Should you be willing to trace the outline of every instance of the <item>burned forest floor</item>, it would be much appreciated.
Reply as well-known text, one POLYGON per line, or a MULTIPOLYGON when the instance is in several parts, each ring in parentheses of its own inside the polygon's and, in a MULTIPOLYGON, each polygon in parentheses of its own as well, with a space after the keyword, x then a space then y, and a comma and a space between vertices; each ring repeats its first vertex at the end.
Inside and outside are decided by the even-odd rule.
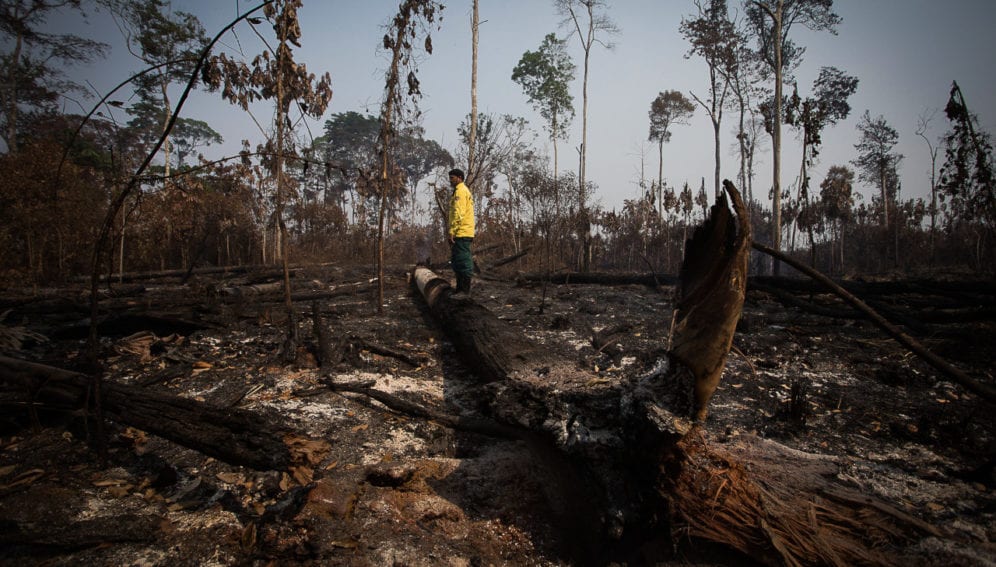
MULTIPOLYGON (((396 411, 362 394, 337 391, 328 384, 360 384, 452 415, 474 415, 482 410, 478 382, 406 278, 406 266, 388 270, 382 314, 377 309, 370 268, 313 267, 294 270, 296 363, 283 363, 288 324, 283 299, 255 272, 141 280, 116 284, 102 300, 101 355, 105 380, 257 413, 308 456, 305 463, 282 472, 238 467, 125 424, 105 422, 106 463, 99 456, 96 422, 81 408, 32 407, 30 393, 4 385, 0 402, 0 565, 285 565, 582 565, 586 564, 751 565, 753 561, 731 549, 683 536, 682 525, 672 525, 651 554, 619 547, 602 553, 577 536, 571 504, 587 498, 540 449, 525 442, 454 430, 431 420, 396 411), (315 330, 315 312, 331 349, 322 352, 315 330)), ((910 543, 904 554, 928 565, 996 565, 996 408, 940 375, 831 295, 799 279, 751 281, 733 348, 701 434, 716 445, 747 437, 768 438, 795 450, 834 459, 838 481, 936 528, 937 534, 910 543)), ((646 373, 667 348, 675 289, 640 285, 546 284, 518 279, 511 270, 476 279, 472 298, 535 342, 571 358, 600 382, 646 373)), ((996 287, 991 282, 861 282, 857 291, 938 355, 992 386, 996 321, 996 287)), ((83 367, 88 307, 82 283, 78 289, 5 291, 0 298, 0 354, 70 370, 83 367)))

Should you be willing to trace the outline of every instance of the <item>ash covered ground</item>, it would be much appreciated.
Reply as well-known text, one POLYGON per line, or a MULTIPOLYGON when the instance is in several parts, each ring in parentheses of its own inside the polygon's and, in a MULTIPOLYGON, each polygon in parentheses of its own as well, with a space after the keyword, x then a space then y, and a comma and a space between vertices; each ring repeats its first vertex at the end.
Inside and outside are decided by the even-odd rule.
MULTIPOLYGON (((313 452, 313 463, 290 472, 258 471, 227 464, 142 431, 108 422, 108 463, 102 467, 91 445, 94 424, 78 412, 42 410, 34 420, 17 395, 7 393, 0 431, 0 564, 97 565, 257 564, 392 565, 577 565, 592 560, 572 530, 568 500, 586 497, 563 487, 557 470, 525 443, 454 431, 432 421, 398 413, 362 395, 330 391, 322 380, 361 383, 419 404, 459 415, 479 411, 472 374, 398 267, 387 277, 384 312, 378 315, 371 289, 296 304, 302 341, 296 365, 280 363, 286 317, 279 297, 222 298, 216 290, 247 283, 236 279, 146 283, 116 298, 118 310, 195 323, 192 327, 123 328, 104 337, 102 344, 107 381, 140 385, 224 407, 237 407, 273 416, 313 452), (317 365, 311 313, 315 302, 343 355, 331 363, 317 365)), ((763 436, 792 448, 837 459, 839 480, 944 531, 914 544, 920 556, 939 565, 991 565, 996 563, 996 425, 992 407, 949 381, 865 321, 817 315, 785 304, 769 293, 752 290, 703 433, 715 444, 740 436, 763 436)), ((511 278, 478 280, 473 298, 531 339, 576 360, 579 366, 609 381, 644 372, 667 345, 674 290, 637 286, 516 284, 511 278)), ((6 355, 71 369, 84 346, 69 305, 80 304, 79 290, 54 290, 44 298, 8 294, 5 326, 22 330, 23 347, 6 355)), ((936 353, 991 385, 996 321, 983 319, 933 325, 921 340, 936 353)), ((673 526, 670 547, 657 558, 664 565, 744 565, 751 560, 708 542, 682 538, 680 526, 673 526)), ((298 272, 295 286, 321 291, 364 281, 363 271, 317 268, 298 272)), ((806 301, 833 307, 830 295, 809 294, 806 301)), ((912 298, 899 296, 889 299, 897 310, 912 298)))

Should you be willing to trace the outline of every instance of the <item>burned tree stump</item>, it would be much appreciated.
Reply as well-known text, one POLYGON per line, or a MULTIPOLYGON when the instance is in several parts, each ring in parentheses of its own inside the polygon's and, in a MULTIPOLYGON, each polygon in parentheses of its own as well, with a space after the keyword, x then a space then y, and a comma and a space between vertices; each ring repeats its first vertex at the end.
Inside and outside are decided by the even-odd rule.
POLYGON ((453 342, 466 365, 480 377, 484 411, 495 420, 521 429, 522 437, 562 456, 572 469, 569 482, 579 483, 597 517, 597 533, 578 536, 598 538, 600 549, 615 549, 615 557, 674 534, 690 535, 726 545, 768 565, 892 564, 903 545, 938 531, 889 505, 846 490, 834 480, 839 466, 833 461, 746 436, 718 445, 696 420, 701 421, 720 378, 744 300, 749 239, 745 208, 734 186, 723 182, 737 216, 731 214, 724 196, 712 207, 710 219, 692 237, 682 271, 682 285, 674 333, 674 347, 670 354, 641 375, 611 383, 537 346, 471 299, 453 295, 448 283, 425 268, 415 268, 414 279, 430 310, 453 342))
POLYGON ((750 242, 750 223, 745 221, 747 212, 732 183, 725 179, 724 186, 732 197, 737 218, 741 219, 739 230, 723 194, 711 208, 710 215, 704 224, 696 229, 688 243, 681 271, 681 292, 678 304, 671 354, 694 375, 694 402, 696 419, 705 419, 708 402, 717 388, 741 312, 746 292, 746 282, 750 242))

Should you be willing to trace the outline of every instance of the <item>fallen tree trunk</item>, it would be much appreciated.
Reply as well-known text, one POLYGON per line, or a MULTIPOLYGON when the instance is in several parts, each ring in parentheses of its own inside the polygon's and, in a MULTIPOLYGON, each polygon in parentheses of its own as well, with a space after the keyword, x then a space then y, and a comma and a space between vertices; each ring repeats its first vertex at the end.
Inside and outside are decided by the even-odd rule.
MULTIPOLYGON (((835 480, 838 470, 834 461, 744 436, 720 447, 693 419, 702 417, 719 379, 743 301, 749 236, 743 221, 739 231, 723 199, 713 207, 710 220, 696 232, 682 271, 684 283, 678 310, 674 352, 641 376, 618 380, 601 377, 543 350, 469 298, 453 296, 448 283, 425 268, 416 268, 414 280, 431 311, 470 369, 482 380, 480 396, 489 418, 530 432, 572 464, 573 478, 596 512, 599 532, 578 536, 596 538, 593 549, 609 549, 608 556, 588 557, 594 562, 613 560, 645 543, 686 534, 728 545, 768 565, 853 564, 893 564, 895 552, 933 529, 888 505, 845 490, 835 480)), ((742 202, 731 183, 724 183, 740 219, 746 218, 742 202)))
POLYGON ((752 247, 786 263, 824 285, 866 316, 877 326, 898 342, 929 364, 968 390, 991 403, 996 403, 996 389, 991 385, 975 380, 966 373, 935 354, 879 314, 860 299, 837 284, 821 273, 798 262, 786 255, 755 241, 752 247))
POLYGON ((525 282, 548 282, 554 284, 586 284, 609 285, 643 285, 651 287, 656 287, 660 285, 677 285, 678 279, 673 276, 635 273, 627 274, 592 272, 563 272, 550 274, 534 273, 522 274, 517 276, 517 280, 525 282))
MULTIPOLYGON (((260 470, 286 470, 300 461, 285 441, 288 432, 277 431, 261 414, 238 409, 217 407, 195 400, 147 390, 143 388, 114 383, 104 380, 101 385, 103 414, 109 419, 154 434, 228 463, 260 470)), ((91 404, 90 377, 75 372, 31 362, 0 356, 0 388, 24 392, 27 403, 68 410, 86 408, 91 404)))
POLYGON ((489 271, 516 261, 524 257, 529 253, 531 249, 529 246, 519 252, 487 264, 482 269, 482 271, 489 271))

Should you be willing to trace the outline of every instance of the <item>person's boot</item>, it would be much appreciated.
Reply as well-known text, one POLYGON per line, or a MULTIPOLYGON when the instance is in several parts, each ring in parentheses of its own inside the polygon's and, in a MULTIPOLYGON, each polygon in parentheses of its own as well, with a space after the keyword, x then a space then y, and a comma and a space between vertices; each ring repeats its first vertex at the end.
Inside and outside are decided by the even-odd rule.
POLYGON ((466 283, 466 276, 457 273, 456 278, 456 285, 455 289, 454 294, 461 294, 465 293, 466 283))

